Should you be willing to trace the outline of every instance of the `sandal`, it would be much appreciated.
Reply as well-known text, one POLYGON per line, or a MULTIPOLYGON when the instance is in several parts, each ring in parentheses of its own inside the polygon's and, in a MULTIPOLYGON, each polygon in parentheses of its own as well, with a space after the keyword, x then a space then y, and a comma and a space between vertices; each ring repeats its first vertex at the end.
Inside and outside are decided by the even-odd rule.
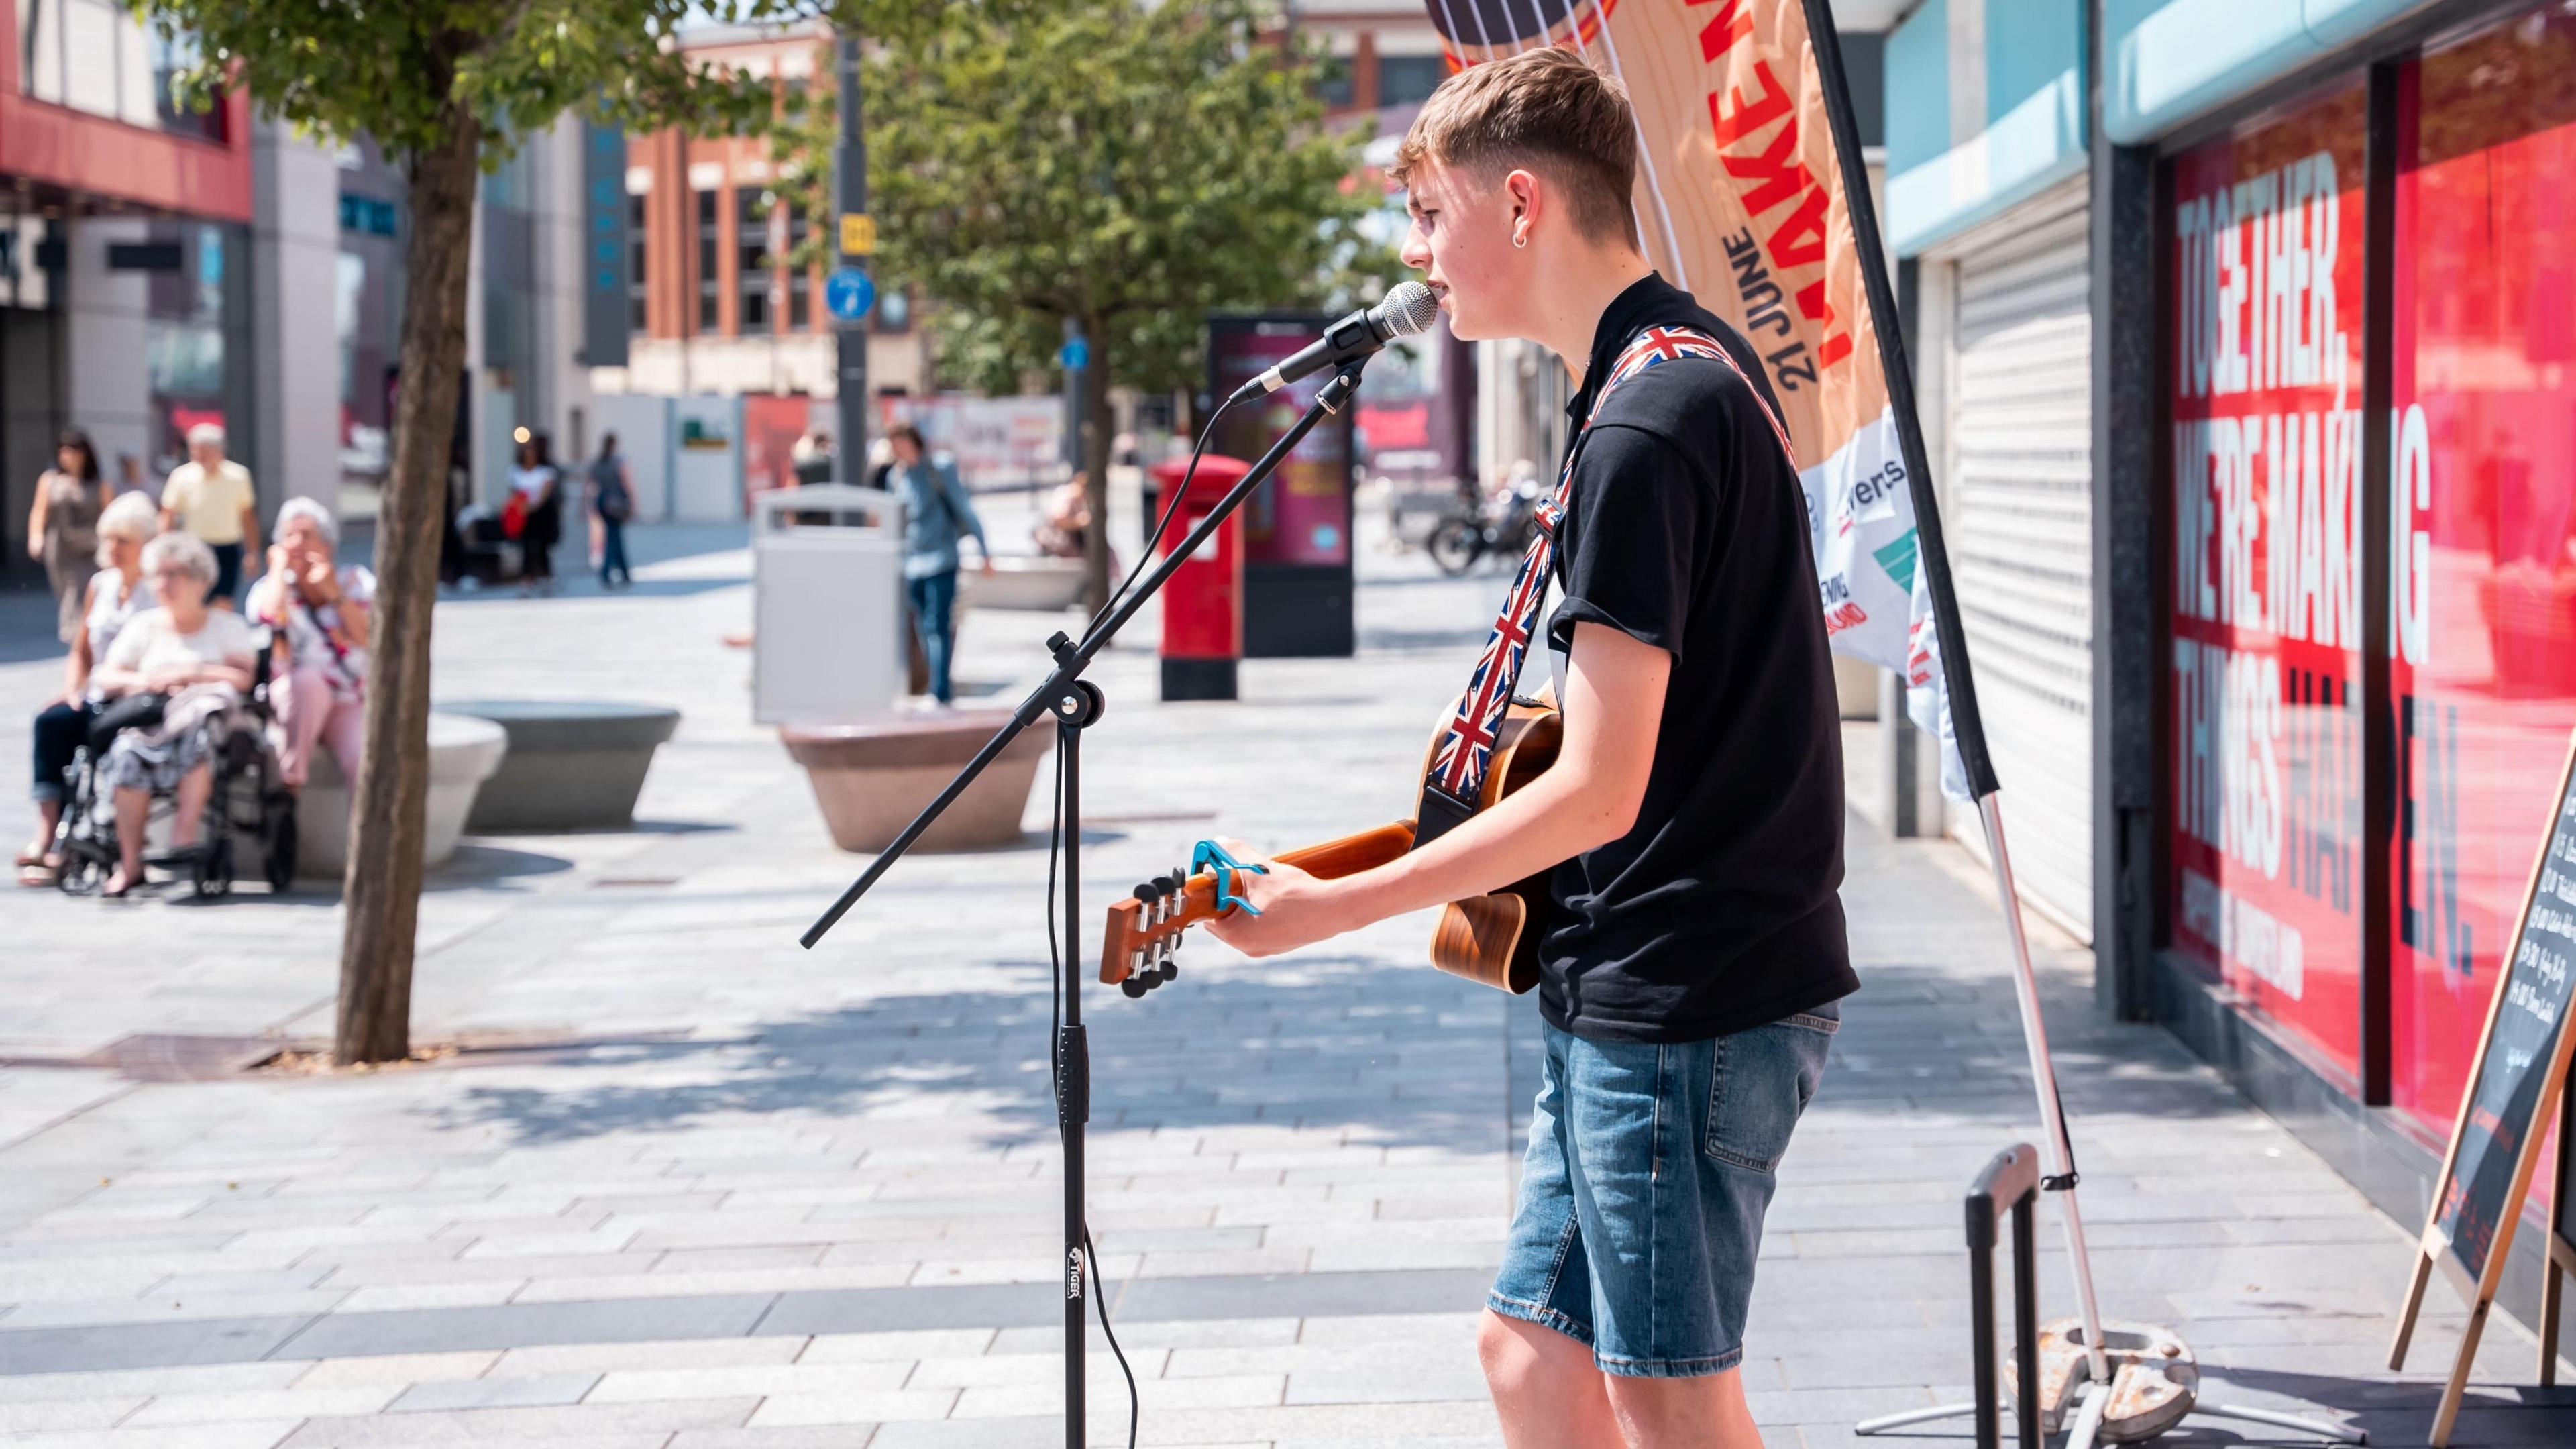
POLYGON ((18 883, 23 887, 50 887, 58 884, 60 873, 59 862, 49 865, 41 861, 22 862, 18 875, 18 883))

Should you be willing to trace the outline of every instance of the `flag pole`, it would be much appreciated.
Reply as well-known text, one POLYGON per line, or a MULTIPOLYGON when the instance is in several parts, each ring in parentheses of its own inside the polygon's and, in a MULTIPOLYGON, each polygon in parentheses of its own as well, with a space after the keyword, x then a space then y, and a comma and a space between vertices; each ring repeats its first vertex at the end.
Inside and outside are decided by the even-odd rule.
MULTIPOLYGON (((1915 513, 1920 567, 1924 570, 1956 749, 1986 837, 2011 951, 2016 996, 2052 1169, 2041 1185, 2059 1196, 2091 1379, 2107 1389, 2110 1379, 2099 1308, 2076 1191, 2078 1177, 2043 1019, 1999 802, 1999 789, 1983 729, 1907 357, 1829 0, 1801 0, 1841 175, 1853 236, 1915 513)), ((2023 1395, 2037 1392, 2036 1385, 2020 1385, 2023 1395)))

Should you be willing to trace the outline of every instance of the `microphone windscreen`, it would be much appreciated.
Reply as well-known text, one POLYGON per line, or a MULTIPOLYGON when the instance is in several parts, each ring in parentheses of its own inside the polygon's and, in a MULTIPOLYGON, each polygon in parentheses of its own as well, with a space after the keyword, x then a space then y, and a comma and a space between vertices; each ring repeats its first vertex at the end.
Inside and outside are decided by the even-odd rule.
POLYGON ((1436 297, 1428 286, 1418 281, 1406 281, 1390 289, 1372 311, 1382 335, 1389 338, 1419 334, 1431 326, 1438 310, 1436 297))

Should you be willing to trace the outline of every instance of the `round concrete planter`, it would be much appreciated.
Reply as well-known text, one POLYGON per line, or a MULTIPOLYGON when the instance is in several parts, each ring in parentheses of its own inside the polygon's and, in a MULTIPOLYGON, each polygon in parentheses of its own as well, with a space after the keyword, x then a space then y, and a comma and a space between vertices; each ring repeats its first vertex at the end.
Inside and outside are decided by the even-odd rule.
POLYGON ((1007 555, 994 559, 994 570, 988 574, 970 566, 959 570, 959 603, 978 608, 1054 612, 1068 610, 1080 602, 1083 577, 1081 560, 1007 555))
POLYGON ((506 732, 510 746, 500 768, 476 800, 465 828, 474 833, 525 832, 541 833, 589 829, 623 829, 632 826, 634 808, 656 749, 675 732, 681 714, 664 707, 597 701, 441 701, 439 709, 489 721, 506 732))
MULTIPOLYGON (((428 721, 429 778, 424 839, 424 867, 435 868, 453 855, 481 785, 498 770, 508 749, 508 737, 498 725, 461 715, 433 712, 428 721)), ((326 749, 318 749, 297 804, 298 874, 308 878, 338 877, 345 869, 349 835, 350 793, 334 756, 326 749)))
MULTIPOLYGON (((958 712, 939 711, 866 725, 782 728, 781 735, 793 759, 806 769, 832 838, 843 850, 872 853, 883 850, 1011 715, 1006 710, 958 712)), ((917 849, 985 849, 1017 842, 1039 762, 1051 743, 1053 729, 1044 722, 1020 735, 922 837, 917 849)))

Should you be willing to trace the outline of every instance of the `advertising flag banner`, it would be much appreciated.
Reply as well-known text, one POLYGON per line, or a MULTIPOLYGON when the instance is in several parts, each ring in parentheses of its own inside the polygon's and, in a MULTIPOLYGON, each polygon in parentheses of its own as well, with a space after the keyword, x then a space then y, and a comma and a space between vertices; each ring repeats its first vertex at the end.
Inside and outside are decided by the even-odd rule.
POLYGON ((1454 65, 1477 65, 1550 44, 1573 49, 1626 84, 1640 136, 1636 204, 1640 247, 1662 274, 1743 333, 1761 356, 1800 470, 1824 614, 1835 651, 1905 673, 1910 717, 1944 741, 1944 789, 1956 799, 1972 795, 1956 749, 1901 427, 1912 428, 1892 403, 1829 109, 1826 75, 1811 44, 1804 0, 1426 0, 1454 65))

